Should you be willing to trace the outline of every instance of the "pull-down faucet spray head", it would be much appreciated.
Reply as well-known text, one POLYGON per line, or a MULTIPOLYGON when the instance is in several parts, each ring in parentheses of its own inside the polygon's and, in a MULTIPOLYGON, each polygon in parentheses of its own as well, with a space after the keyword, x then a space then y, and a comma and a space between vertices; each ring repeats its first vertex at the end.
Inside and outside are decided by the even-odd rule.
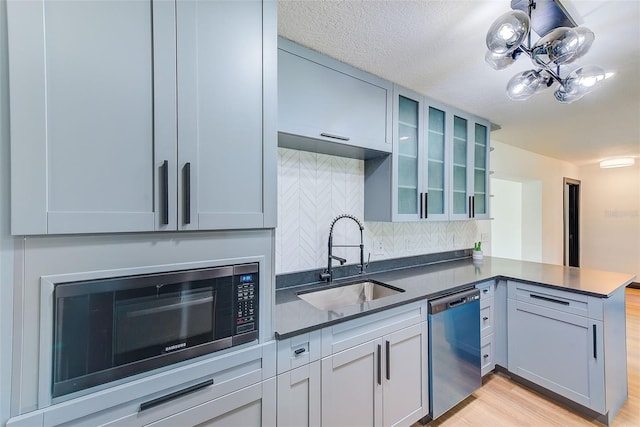
POLYGON ((360 231, 360 245, 337 245, 340 247, 360 247, 360 274, 363 274, 365 269, 364 258, 363 232, 364 228, 363 224, 354 216, 349 214, 342 214, 335 218, 331 223, 330 228, 328 242, 328 261, 326 270, 320 274, 320 278, 328 282, 332 282, 332 260, 334 259, 340 262, 342 266, 347 260, 332 254, 333 244, 333 229, 337 221, 344 218, 349 218, 356 222, 360 231))

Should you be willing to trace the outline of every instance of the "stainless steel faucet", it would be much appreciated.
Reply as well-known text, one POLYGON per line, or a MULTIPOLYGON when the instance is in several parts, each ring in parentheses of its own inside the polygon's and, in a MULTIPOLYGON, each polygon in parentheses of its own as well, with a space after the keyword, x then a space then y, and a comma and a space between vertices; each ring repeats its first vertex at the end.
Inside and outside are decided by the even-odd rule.
POLYGON ((332 221, 330 228, 328 240, 328 261, 327 268, 320 275, 320 279, 330 283, 333 279, 332 274, 332 260, 338 260, 342 266, 347 260, 343 258, 333 255, 332 252, 333 247, 360 247, 360 263, 359 267, 360 269, 359 273, 363 274, 366 267, 364 263, 364 253, 363 234, 364 226, 355 216, 348 214, 341 214, 332 221), (333 245, 333 229, 336 222, 344 218, 349 218, 356 222, 360 230, 360 245, 333 245))

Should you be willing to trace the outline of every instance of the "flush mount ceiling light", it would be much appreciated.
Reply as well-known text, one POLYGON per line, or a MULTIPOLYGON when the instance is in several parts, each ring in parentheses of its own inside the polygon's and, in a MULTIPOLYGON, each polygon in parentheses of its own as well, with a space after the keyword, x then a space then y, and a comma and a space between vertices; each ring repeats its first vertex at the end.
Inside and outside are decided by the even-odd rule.
POLYGON ((635 164, 635 158, 631 157, 625 157, 623 158, 617 158, 604 160, 600 162, 600 168, 616 168, 620 167, 631 166, 635 164))
POLYGON ((492 68, 499 70, 507 67, 516 61, 523 52, 530 57, 535 67, 512 77, 507 86, 507 93, 510 98, 516 100, 525 100, 558 82, 555 97, 560 103, 570 103, 579 99, 599 86, 602 81, 609 76, 602 68, 595 66, 585 66, 574 69, 563 78, 561 74, 561 68, 586 54, 595 39, 594 33, 584 27, 578 27, 562 6, 557 0, 512 0, 511 5, 513 10, 505 13, 496 19, 487 32, 486 44, 489 49, 485 56, 485 60, 492 68), (531 30, 535 31, 542 37, 533 45, 531 40, 531 30))

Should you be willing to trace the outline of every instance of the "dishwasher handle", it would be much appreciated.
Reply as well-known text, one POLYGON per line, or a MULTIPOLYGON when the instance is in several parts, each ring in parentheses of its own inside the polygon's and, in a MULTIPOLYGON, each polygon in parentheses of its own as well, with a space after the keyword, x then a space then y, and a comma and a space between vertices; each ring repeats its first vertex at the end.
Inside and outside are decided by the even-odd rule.
POLYGON ((428 302, 428 310, 429 314, 435 314, 467 304, 480 300, 480 290, 473 288, 465 290, 436 299, 428 302))

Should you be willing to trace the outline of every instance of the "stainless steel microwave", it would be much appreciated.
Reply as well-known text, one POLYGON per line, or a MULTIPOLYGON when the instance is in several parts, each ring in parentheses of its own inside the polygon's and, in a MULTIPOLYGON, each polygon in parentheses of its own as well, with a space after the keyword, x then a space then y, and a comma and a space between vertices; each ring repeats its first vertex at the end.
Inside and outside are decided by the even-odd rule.
POLYGON ((258 339, 258 312, 259 274, 257 262, 229 266, 56 284, 54 292, 53 364, 52 397, 60 396, 240 344, 258 339))

